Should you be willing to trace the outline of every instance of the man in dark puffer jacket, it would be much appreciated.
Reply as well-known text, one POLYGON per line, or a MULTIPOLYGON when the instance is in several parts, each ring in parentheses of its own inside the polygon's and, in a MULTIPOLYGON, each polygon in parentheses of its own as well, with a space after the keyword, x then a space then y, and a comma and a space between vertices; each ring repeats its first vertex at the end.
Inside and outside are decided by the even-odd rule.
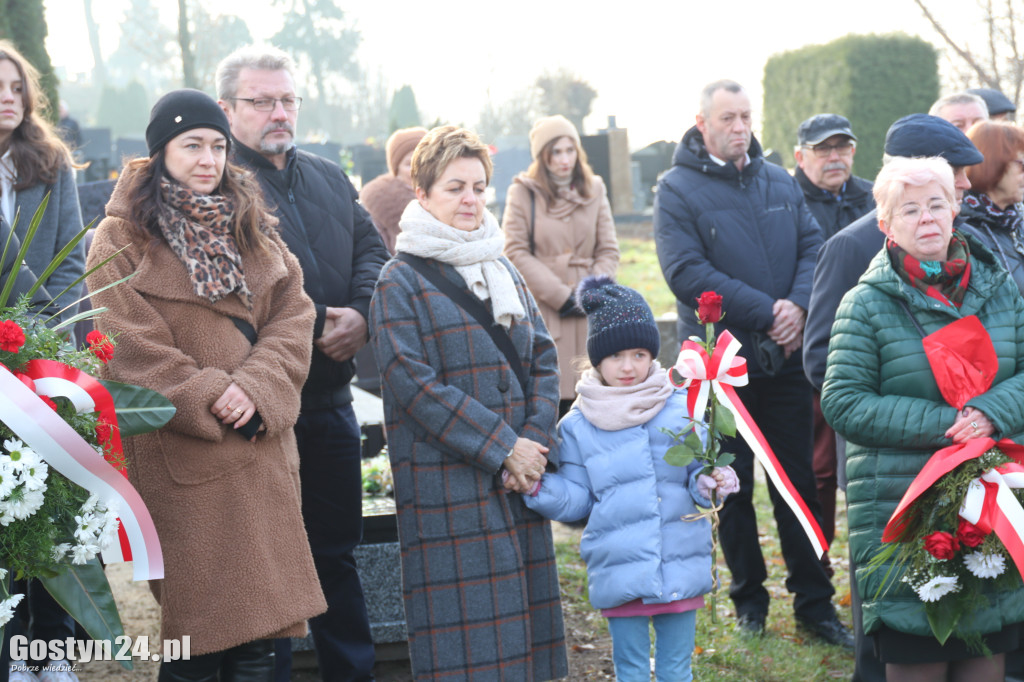
MULTIPOLYGON (((655 205, 656 244, 663 273, 678 301, 680 338, 704 334, 693 313, 698 295, 710 289, 723 296, 724 319, 715 331, 730 330, 741 343, 750 373, 750 384, 737 391, 812 514, 820 515, 811 465, 811 390, 802 373, 800 346, 815 257, 823 237, 795 181, 784 169, 764 161, 759 143, 751 135, 750 99, 735 81, 719 81, 704 87, 696 125, 685 134, 675 154, 674 166, 659 182, 655 205)), ((766 575, 753 504, 753 453, 742 439, 728 439, 723 447, 738 456, 733 465, 740 477, 741 491, 728 499, 721 514, 723 552, 733 577, 731 592, 741 629, 757 634, 763 633, 770 597, 763 585, 766 575)), ((798 623, 815 635, 835 644, 852 647, 852 636, 838 618, 831 602, 833 587, 796 517, 769 483, 788 577, 786 586, 795 593, 794 606, 798 623)))
MULTIPOLYGON (((309 376, 302 390, 302 405, 295 431, 299 451, 303 518, 329 611, 309 622, 323 680, 372 680, 374 652, 366 607, 352 552, 360 541, 362 531, 360 430, 354 414, 349 383, 356 372, 352 357, 368 341, 367 318, 374 285, 388 254, 368 213, 357 201, 357 193, 339 165, 294 148, 294 134, 301 98, 296 97, 292 62, 286 54, 276 49, 242 48, 223 60, 217 70, 218 97, 231 125, 234 159, 254 171, 279 220, 279 233, 302 264, 305 291, 315 303, 314 350, 309 376)), ((287 679, 286 639, 279 647, 278 679, 287 679)))

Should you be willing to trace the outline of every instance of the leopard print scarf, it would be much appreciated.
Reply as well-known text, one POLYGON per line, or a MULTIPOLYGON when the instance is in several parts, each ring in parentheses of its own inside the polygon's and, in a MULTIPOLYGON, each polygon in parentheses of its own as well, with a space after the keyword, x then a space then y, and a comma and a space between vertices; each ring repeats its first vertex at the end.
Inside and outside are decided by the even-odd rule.
POLYGON ((236 290, 248 309, 252 308, 252 296, 245 282, 240 252, 231 230, 234 215, 234 201, 228 197, 199 193, 187 187, 165 179, 161 184, 161 193, 167 207, 159 222, 162 233, 171 248, 187 269, 197 295, 214 303, 236 290))

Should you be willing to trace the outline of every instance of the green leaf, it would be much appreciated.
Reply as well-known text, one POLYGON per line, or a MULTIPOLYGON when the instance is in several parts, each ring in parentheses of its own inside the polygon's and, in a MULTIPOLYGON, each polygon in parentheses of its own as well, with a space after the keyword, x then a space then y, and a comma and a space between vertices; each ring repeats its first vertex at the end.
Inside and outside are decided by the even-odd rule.
POLYGON ((720 433, 726 436, 732 437, 736 435, 736 429, 735 418, 732 412, 723 406, 719 405, 715 411, 714 422, 714 428, 720 433))
POLYGON ((691 431, 683 441, 683 445, 695 453, 700 453, 703 449, 703 444, 695 431, 691 431))
MULTIPOLYGON (((93 639, 113 641, 125 633, 108 581, 98 559, 94 558, 85 565, 70 565, 65 573, 56 577, 39 578, 47 590, 62 607, 79 623, 93 639)), ((127 670, 132 670, 131 660, 121 662, 127 670)))
POLYGON ((669 464, 674 466, 685 467, 692 463, 696 455, 695 452, 684 444, 670 447, 663 458, 669 464))
POLYGON ((719 468, 731 465, 732 462, 735 461, 735 455, 730 452, 724 452, 715 460, 715 464, 714 466, 719 468))
POLYGON ((928 621, 934 635, 941 645, 943 646, 955 628, 961 616, 957 609, 953 608, 950 604, 945 604, 941 598, 938 602, 931 604, 926 604, 925 609, 928 621))
POLYGON ((174 416, 176 409, 170 401, 160 393, 139 386, 104 380, 99 381, 110 393, 115 405, 121 437, 136 435, 156 430, 162 427, 174 416))
MULTIPOLYGON (((0 293, 0 307, 6 306, 11 292, 14 286, 20 264, 24 262, 29 247, 38 229, 50 197, 49 191, 47 192, 36 211, 23 238, 12 269, 0 293)), ((4 247, 3 258, 6 263, 7 247, 10 243, 15 233, 15 228, 18 223, 20 215, 20 210, 15 216, 7 242, 4 247)), ((30 290, 34 292, 38 285, 30 290)))

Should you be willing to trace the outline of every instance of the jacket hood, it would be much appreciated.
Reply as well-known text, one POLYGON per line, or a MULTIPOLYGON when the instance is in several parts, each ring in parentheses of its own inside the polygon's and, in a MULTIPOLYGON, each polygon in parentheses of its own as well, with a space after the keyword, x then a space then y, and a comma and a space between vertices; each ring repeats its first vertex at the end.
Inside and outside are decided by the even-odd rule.
MULTIPOLYGON (((707 174, 726 178, 735 176, 739 174, 734 164, 729 163, 721 167, 710 158, 702 134, 695 125, 686 132, 677 147, 673 157, 673 164, 694 169, 707 174)), ((755 174, 764 162, 762 146, 753 134, 747 152, 750 158, 750 163, 745 166, 742 172, 743 177, 755 174)))

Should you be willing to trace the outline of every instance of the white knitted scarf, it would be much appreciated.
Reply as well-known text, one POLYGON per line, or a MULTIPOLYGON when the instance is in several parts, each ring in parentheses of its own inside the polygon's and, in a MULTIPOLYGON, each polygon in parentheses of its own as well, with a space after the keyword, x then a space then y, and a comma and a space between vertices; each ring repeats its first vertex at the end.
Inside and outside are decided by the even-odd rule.
POLYGON ((616 431, 647 423, 663 408, 674 389, 668 380, 667 372, 661 368, 659 362, 655 359, 648 376, 644 381, 632 386, 611 387, 603 383, 596 368, 585 371, 576 385, 577 396, 576 403, 586 419, 597 428, 608 431, 616 431))
POLYGON ((484 302, 490 298, 493 318, 505 328, 510 328, 513 320, 522 320, 526 315, 511 273, 499 259, 502 254, 504 243, 497 221, 489 211, 485 211, 482 225, 474 231, 464 231, 442 223, 421 206, 418 200, 413 200, 406 207, 399 222, 401 231, 396 240, 396 252, 402 252, 451 265, 465 281, 470 291, 484 302))

